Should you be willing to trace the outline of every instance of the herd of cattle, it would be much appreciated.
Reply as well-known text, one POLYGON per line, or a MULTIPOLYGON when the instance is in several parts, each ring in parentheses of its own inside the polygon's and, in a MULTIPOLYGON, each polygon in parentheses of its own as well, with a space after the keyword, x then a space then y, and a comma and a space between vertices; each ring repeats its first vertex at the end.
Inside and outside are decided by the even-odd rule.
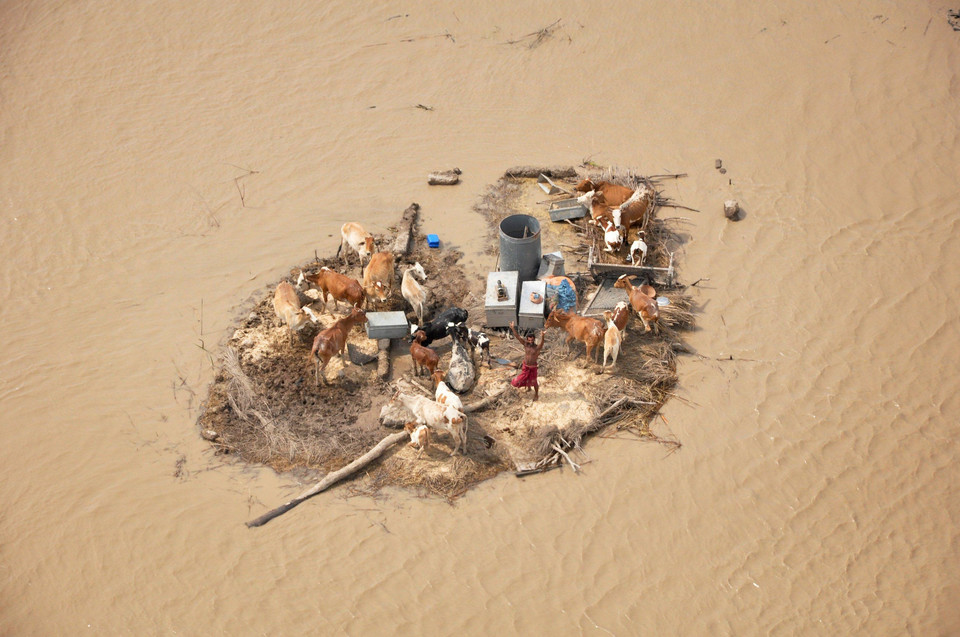
POLYGON ((591 219, 587 222, 603 230, 605 251, 615 253, 629 241, 629 233, 632 227, 639 227, 636 240, 631 244, 628 253, 628 260, 635 265, 642 265, 647 253, 647 247, 643 228, 653 211, 656 201, 656 191, 643 183, 634 190, 606 181, 593 182, 588 178, 577 184, 575 191, 582 194, 578 197, 578 202, 589 208, 591 219), (635 254, 640 252, 640 260, 637 262, 635 254))
MULTIPOLYGON (((407 425, 412 445, 422 451, 429 443, 429 428, 448 431, 453 438, 453 453, 459 450, 466 454, 466 418, 459 395, 473 387, 477 377, 476 351, 480 350, 480 365, 485 360, 490 367, 490 338, 483 332, 467 327, 468 311, 457 307, 445 309, 428 322, 424 322, 427 292, 422 283, 428 276, 419 262, 405 268, 401 278, 400 293, 418 317, 409 334, 411 358, 415 375, 429 374, 435 386, 434 400, 398 392, 390 402, 401 402, 415 415, 415 421, 407 425), (449 336, 452 342, 448 372, 438 371, 439 355, 429 344, 449 336)), ((337 353, 346 366, 345 351, 348 337, 354 326, 367 322, 365 307, 373 303, 387 301, 393 294, 396 271, 395 256, 389 252, 375 252, 375 239, 357 223, 349 222, 341 227, 341 245, 336 255, 347 265, 350 251, 359 257, 362 282, 325 266, 313 274, 301 273, 295 285, 285 280, 278 284, 273 301, 276 316, 288 327, 290 340, 310 322, 320 323, 320 318, 308 305, 300 306, 298 291, 317 290, 322 313, 329 311, 328 302, 333 299, 333 315, 342 301, 350 307, 350 313, 319 332, 314 339, 310 354, 316 365, 316 383, 329 385, 324 370, 337 353)), ((567 332, 566 344, 575 339, 585 343, 587 358, 603 344, 603 369, 609 357, 615 366, 630 313, 636 313, 647 332, 659 319, 656 291, 649 285, 634 286, 624 274, 614 285, 627 291, 630 303, 621 303, 612 311, 604 312, 604 321, 556 308, 547 317, 544 328, 561 327, 567 332)), ((577 188, 585 189, 595 211, 594 220, 606 230, 613 222, 622 242, 630 228, 643 223, 643 216, 652 203, 644 186, 634 192, 606 182, 595 184, 585 180, 577 188), (611 208, 610 202, 616 202, 617 208, 611 208)), ((633 246, 645 255, 642 232, 633 246)))

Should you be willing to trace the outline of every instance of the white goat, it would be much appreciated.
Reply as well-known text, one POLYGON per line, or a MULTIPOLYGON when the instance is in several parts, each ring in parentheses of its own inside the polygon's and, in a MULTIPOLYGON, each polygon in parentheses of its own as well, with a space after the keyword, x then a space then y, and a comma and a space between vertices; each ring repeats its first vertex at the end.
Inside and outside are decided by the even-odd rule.
POLYGON ((403 297, 409 302, 417 316, 418 324, 423 324, 423 318, 427 295, 426 291, 414 277, 414 275, 419 275, 424 282, 427 277, 422 266, 418 261, 415 265, 406 269, 403 275, 401 285, 401 292, 403 297))
POLYGON ((637 239, 630 245, 629 261, 635 265, 642 265, 647 255, 648 247, 644 240, 645 236, 645 232, 641 230, 638 233, 637 239), (637 252, 641 252, 641 257, 639 263, 636 261, 635 254, 637 252))
POLYGON ((390 402, 399 401, 413 414, 418 425, 425 425, 431 428, 446 431, 450 433, 455 444, 451 456, 462 448, 462 454, 466 455, 467 437, 467 418, 465 414, 450 406, 442 404, 421 396, 402 393, 398 390, 390 402))

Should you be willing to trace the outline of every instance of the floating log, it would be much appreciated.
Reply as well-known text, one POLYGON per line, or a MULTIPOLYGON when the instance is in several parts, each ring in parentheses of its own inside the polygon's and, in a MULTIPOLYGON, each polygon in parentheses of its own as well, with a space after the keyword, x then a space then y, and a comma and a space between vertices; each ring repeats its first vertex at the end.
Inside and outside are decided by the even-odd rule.
POLYGON ((270 511, 251 521, 246 523, 249 528, 258 527, 283 514, 309 498, 327 489, 345 478, 350 476, 380 457, 387 449, 404 440, 409 440, 409 435, 405 430, 390 435, 383 439, 374 447, 366 453, 339 470, 330 473, 312 487, 286 503, 270 511))
POLYGON ((528 166, 524 165, 512 167, 506 170, 504 174, 505 177, 520 178, 537 178, 542 174, 555 179, 568 178, 572 179, 577 177, 577 172, 573 166, 551 166, 547 167, 541 166, 528 166))
POLYGON ((390 251, 399 257, 405 256, 410 252, 412 245, 412 237, 418 218, 420 207, 418 203, 412 203, 404 212, 401 220, 397 227, 397 235, 390 251))
POLYGON ((428 185, 455 185, 459 182, 462 172, 458 167, 451 170, 432 172, 428 174, 428 185))

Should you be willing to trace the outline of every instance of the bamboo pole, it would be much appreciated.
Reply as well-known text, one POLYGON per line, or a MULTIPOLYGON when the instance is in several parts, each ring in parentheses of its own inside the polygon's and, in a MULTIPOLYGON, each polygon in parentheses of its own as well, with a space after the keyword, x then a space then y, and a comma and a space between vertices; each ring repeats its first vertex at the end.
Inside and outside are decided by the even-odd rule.
POLYGON ((405 430, 390 435, 383 439, 369 451, 339 470, 330 473, 312 487, 286 503, 270 511, 251 521, 246 523, 249 528, 258 527, 283 514, 307 499, 323 491, 368 465, 379 457, 384 451, 405 439, 409 439, 409 435, 405 430))

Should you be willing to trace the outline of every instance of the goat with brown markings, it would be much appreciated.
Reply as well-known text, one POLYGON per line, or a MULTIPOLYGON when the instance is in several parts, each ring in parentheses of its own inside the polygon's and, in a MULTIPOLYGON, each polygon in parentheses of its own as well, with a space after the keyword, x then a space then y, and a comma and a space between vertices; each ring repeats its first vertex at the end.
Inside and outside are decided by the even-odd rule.
POLYGON ((416 333, 411 344, 410 349, 415 375, 420 376, 424 369, 429 370, 429 374, 433 375, 439 363, 439 355, 432 349, 421 344, 426 337, 422 331, 416 333))
POLYGON ((620 332, 621 342, 625 342, 626 334, 626 329, 630 313, 629 307, 626 302, 620 301, 614 308, 612 312, 612 320, 620 332))
POLYGON ((444 380, 444 374, 440 371, 435 371, 432 375, 433 380, 436 387, 435 394, 435 401, 439 403, 453 407, 459 411, 463 412, 463 405, 461 399, 451 389, 444 380))
MULTIPOLYGON (((349 333, 354 325, 365 323, 367 319, 364 310, 354 307, 349 315, 338 320, 330 327, 319 332, 315 338, 312 346, 311 355, 316 358, 316 381, 318 386, 324 371, 331 358, 338 353, 345 367, 346 361, 344 354, 349 333)), ((324 384, 329 384, 324 377, 324 384)))
MULTIPOLYGON (((604 332, 604 325, 600 320, 569 313, 560 309, 554 309, 546 319, 545 328, 558 327, 565 328, 567 335, 565 342, 569 348, 570 340, 575 339, 585 343, 587 359, 589 360, 593 349, 603 342, 604 332)), ((597 353, 599 357, 599 347, 597 353)))
POLYGON ((407 445, 419 449, 417 456, 419 458, 422 453, 429 447, 430 441, 430 436, 429 427, 423 423, 419 425, 415 422, 409 422, 405 424, 404 429, 410 434, 411 442, 407 445))
POLYGON ((453 439, 454 444, 451 457, 459 450, 465 455, 467 450, 467 418, 465 414, 454 408, 418 395, 406 394, 397 391, 391 399, 390 403, 400 402, 414 415, 417 425, 425 425, 432 428, 449 432, 453 439))
POLYGON ((327 301, 328 295, 333 297, 336 311, 338 307, 338 302, 343 301, 358 308, 363 305, 366 295, 363 288, 357 280, 339 273, 327 267, 322 267, 319 272, 307 276, 301 271, 298 281, 298 285, 306 282, 320 292, 320 299, 323 304, 323 311, 327 311, 327 301))
POLYGON ((611 369, 615 366, 621 348, 622 340, 620 332, 613 320, 613 313, 607 309, 603 314, 606 324, 606 331, 604 337, 603 360, 602 368, 606 368, 608 357, 612 357, 611 369))
POLYGON ((651 331, 651 324, 657 324, 659 320, 659 307, 656 301, 656 291, 653 287, 648 285, 634 286, 629 279, 629 275, 625 274, 618 278, 613 287, 626 290, 632 308, 640 318, 644 326, 646 332, 651 331))

